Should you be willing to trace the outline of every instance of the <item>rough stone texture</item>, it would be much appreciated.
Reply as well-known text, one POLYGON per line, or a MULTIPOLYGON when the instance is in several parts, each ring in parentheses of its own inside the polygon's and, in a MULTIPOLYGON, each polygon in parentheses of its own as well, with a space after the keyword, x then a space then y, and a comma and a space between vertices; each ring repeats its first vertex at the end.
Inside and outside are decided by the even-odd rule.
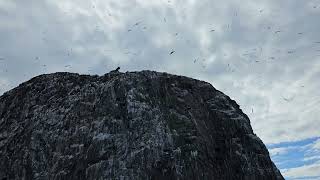
POLYGON ((267 149, 261 140, 253 133, 249 119, 241 110, 235 102, 208 83, 185 77, 149 71, 140 72, 111 73, 101 76, 80 75, 71 73, 57 73, 38 76, 10 91, 0 97, 0 179, 118 179, 197 179, 201 180, 212 179, 283 179, 279 171, 271 161, 267 149))

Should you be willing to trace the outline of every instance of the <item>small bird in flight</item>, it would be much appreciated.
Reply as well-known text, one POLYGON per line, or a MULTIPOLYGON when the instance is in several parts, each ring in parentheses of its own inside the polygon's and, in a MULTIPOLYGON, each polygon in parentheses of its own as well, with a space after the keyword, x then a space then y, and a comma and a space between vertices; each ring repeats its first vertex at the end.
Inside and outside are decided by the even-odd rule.
POLYGON ((170 56, 171 55, 176 52, 173 50, 170 52, 170 56))
POLYGON ((136 24, 135 22, 135 26, 139 25, 141 22, 137 22, 136 24))
POLYGON ((292 98, 287 98, 283 97, 284 100, 288 102, 292 101, 293 100, 293 96, 292 98))

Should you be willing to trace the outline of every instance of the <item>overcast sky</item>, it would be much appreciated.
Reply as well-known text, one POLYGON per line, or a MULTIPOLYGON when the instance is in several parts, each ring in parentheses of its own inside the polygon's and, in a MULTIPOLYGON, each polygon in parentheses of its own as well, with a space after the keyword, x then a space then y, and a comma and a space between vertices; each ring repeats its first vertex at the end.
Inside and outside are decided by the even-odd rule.
POLYGON ((39 74, 61 71, 101 75, 120 66, 122 71, 156 70, 187 76, 209 82, 215 87, 236 100, 243 110, 250 118, 253 129, 268 147, 274 161, 288 179, 297 179, 301 178, 320 179, 320 41, 320 0, 250 0, 246 1, 236 0, 219 1, 215 0, 68 0, 61 1, 51 0, 30 0, 26 1, 10 0, 0 0, 0 95, 21 83, 39 74))

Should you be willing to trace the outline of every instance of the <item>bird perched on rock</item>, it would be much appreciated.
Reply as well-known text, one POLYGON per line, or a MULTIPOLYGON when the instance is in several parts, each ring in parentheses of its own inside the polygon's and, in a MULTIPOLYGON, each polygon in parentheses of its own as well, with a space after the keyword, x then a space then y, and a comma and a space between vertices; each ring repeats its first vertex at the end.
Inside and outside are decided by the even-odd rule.
POLYGON ((110 73, 118 73, 120 69, 120 67, 118 67, 114 70, 110 71, 110 73))

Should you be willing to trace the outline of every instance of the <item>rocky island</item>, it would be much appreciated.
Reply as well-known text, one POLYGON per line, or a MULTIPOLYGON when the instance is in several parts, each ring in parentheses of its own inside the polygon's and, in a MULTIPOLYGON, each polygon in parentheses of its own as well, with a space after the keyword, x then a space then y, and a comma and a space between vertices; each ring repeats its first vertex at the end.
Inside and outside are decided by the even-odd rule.
POLYGON ((74 179, 107 179, 132 180, 137 179, 155 180, 159 179, 202 180, 224 179, 231 180, 264 180, 283 179, 282 175, 271 160, 267 149, 263 143, 254 133, 251 127, 249 118, 242 111, 237 103, 208 83, 186 77, 151 71, 139 72, 114 72, 99 76, 81 75, 73 73, 57 73, 42 75, 36 77, 3 94, 0 98, 0 180, 19 179, 34 179, 38 180, 51 179, 57 180, 74 179))

